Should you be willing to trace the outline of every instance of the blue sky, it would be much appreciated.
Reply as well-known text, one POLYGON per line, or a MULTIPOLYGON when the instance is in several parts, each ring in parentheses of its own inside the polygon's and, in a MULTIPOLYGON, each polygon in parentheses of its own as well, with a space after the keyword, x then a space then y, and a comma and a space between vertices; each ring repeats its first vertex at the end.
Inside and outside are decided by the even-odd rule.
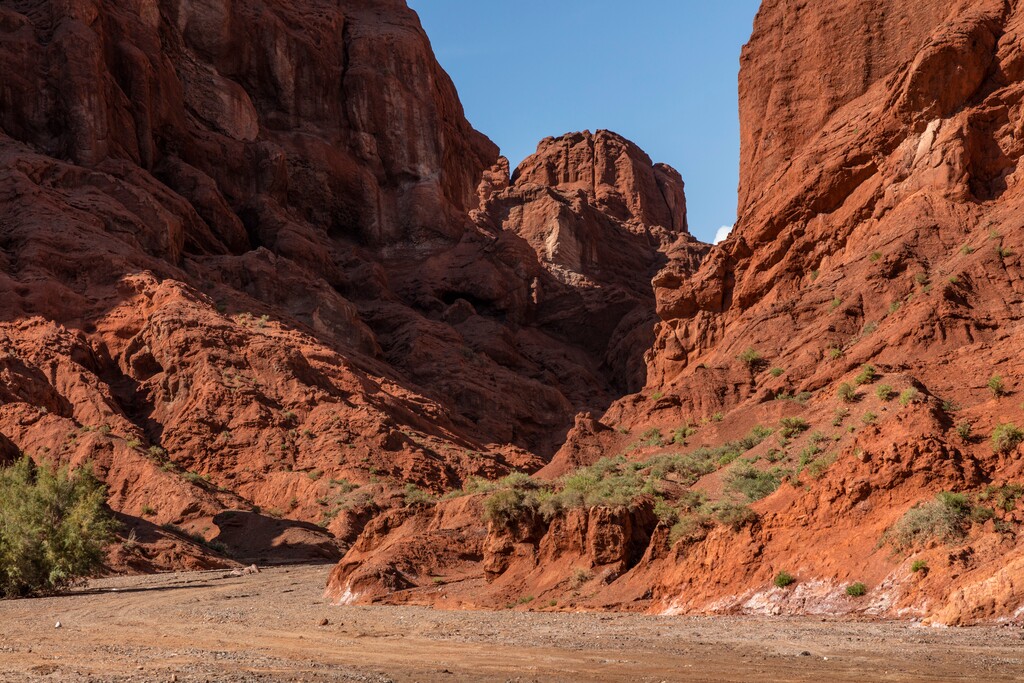
POLYGON ((410 0, 430 37, 438 60, 454 80, 471 124, 494 140, 514 165, 533 152, 541 138, 586 129, 609 128, 636 142, 657 162, 665 162, 679 169, 686 181, 690 230, 701 240, 711 241, 719 227, 735 221, 739 144, 737 78, 741 46, 748 40, 759 0, 631 0, 410 0))

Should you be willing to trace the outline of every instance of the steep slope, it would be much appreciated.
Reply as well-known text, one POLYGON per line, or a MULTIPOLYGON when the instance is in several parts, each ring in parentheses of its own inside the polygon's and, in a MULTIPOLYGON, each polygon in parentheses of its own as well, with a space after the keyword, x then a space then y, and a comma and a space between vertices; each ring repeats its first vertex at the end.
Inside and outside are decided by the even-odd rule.
POLYGON ((1014 430, 1024 426, 1021 388, 1024 300, 1019 181, 1024 8, 1013 2, 970 0, 955 3, 797 2, 764 2, 742 60, 740 83, 742 142, 739 223, 728 241, 711 249, 694 274, 689 251, 668 248, 669 263, 654 279, 660 320, 643 391, 615 402, 605 413, 580 418, 543 476, 573 475, 552 481, 511 479, 430 509, 412 510, 363 536, 337 568, 328 590, 341 600, 426 601, 454 606, 518 604, 686 612, 720 611, 846 613, 924 617, 946 623, 1020 619, 1024 598, 1021 439, 1014 430), (445 538, 457 538, 458 555, 437 552, 445 538), (781 571, 795 575, 795 585, 772 586, 781 571), (863 582, 867 596, 848 596, 845 587, 863 582), (489 519, 486 534, 475 518, 489 519))
MULTIPOLYGON (((245 559, 337 558, 371 518, 393 506, 459 487, 470 476, 496 478, 515 470, 536 471, 558 450, 580 409, 602 413, 615 398, 646 384, 642 355, 653 337, 654 297, 649 279, 666 260, 660 253, 685 231, 682 179, 612 133, 582 136, 600 142, 601 181, 587 190, 529 175, 514 182, 496 147, 467 124, 453 85, 436 62, 415 13, 396 0, 320 2, 89 0, 23 0, 0 6, 0 325, 0 430, 5 460, 20 452, 65 463, 93 462, 110 489, 110 503, 137 537, 114 557, 115 565, 145 569, 223 562, 196 541, 245 559)), ((581 157, 569 166, 588 173, 598 162, 581 157)))

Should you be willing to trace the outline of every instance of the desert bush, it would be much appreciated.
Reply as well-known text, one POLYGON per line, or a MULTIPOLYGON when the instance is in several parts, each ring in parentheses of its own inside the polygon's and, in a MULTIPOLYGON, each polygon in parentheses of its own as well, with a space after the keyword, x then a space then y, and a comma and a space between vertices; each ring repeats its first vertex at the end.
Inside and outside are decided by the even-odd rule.
POLYGON ((582 568, 575 568, 569 579, 569 588, 576 591, 589 581, 590 581, 593 576, 591 572, 582 568))
POLYGON ((933 500, 915 505, 892 527, 886 531, 884 538, 898 551, 918 546, 932 539, 937 539, 947 543, 962 539, 966 534, 966 527, 971 515, 971 505, 966 495, 946 492, 938 494, 933 500))
POLYGON ((843 423, 850 413, 850 410, 845 408, 837 408, 834 412, 834 416, 831 424, 835 427, 840 427, 843 423))
POLYGON ((115 523, 105 507, 105 489, 88 467, 72 472, 66 468, 55 469, 44 464, 37 467, 26 457, 0 472, 0 593, 8 598, 50 593, 64 589, 84 577, 92 575, 102 567, 105 546, 111 541, 115 523))
POLYGON ((876 389, 876 394, 879 399, 884 402, 888 402, 894 397, 895 393, 893 387, 887 384, 881 384, 876 389))
POLYGON ((843 353, 841 349, 833 347, 829 349, 829 358, 832 360, 836 360, 842 357, 843 353))
POLYGON ((723 501, 719 501, 710 505, 706 506, 706 510, 717 522, 734 530, 738 530, 743 527, 757 520, 758 516, 752 509, 745 505, 737 504, 723 501))
POLYGON ((857 385, 870 384, 875 380, 877 375, 876 370, 871 364, 866 364, 861 367, 861 372, 854 378, 857 385))
POLYGON ((498 528, 508 528, 520 521, 530 516, 537 511, 537 502, 536 498, 519 489, 510 488, 497 491, 487 498, 484 504, 484 519, 498 528))
POLYGON ((860 597, 865 595, 867 591, 866 585, 860 582, 856 582, 847 586, 845 590, 847 595, 853 597, 860 597))
POLYGON ((791 574, 784 570, 779 572, 778 572, 774 578, 773 582, 776 587, 783 588, 788 587, 796 582, 796 579, 791 574))
POLYGON ((817 479, 821 477, 825 472, 837 460, 837 456, 834 452, 825 456, 813 458, 810 462, 806 464, 806 471, 810 477, 817 479))
POLYGON ((765 362, 761 353, 752 347, 750 347, 741 353, 737 358, 749 369, 754 370, 762 366, 765 362))
POLYGON ((989 379, 987 386, 994 397, 998 398, 1004 396, 1006 393, 1005 385, 1002 377, 998 375, 995 375, 989 379))
POLYGON ((697 429, 688 424, 686 424, 674 430, 672 438, 672 443, 679 445, 685 445, 687 440, 697 432, 697 429))
POLYGON ((771 470, 760 470, 748 464, 744 464, 735 468, 726 475, 725 484, 726 490, 742 495, 749 502, 755 502, 766 497, 778 489, 781 483, 781 477, 778 468, 771 470))
POLYGON ((847 403, 852 403, 857 401, 858 395, 856 390, 852 384, 844 382, 838 387, 837 394, 841 400, 847 403))
POLYGON ((924 560, 915 560, 911 565, 911 571, 914 573, 918 573, 922 571, 926 571, 928 568, 928 563, 924 560))
POLYGON ((405 486, 404 493, 404 501, 407 506, 427 505, 436 502, 436 496, 410 483, 405 486))
POLYGON ((877 415, 874 413, 869 411, 862 416, 861 421, 866 425, 874 424, 877 420, 877 415))
POLYGON ((899 394, 899 402, 901 406, 905 407, 919 399, 920 393, 916 388, 910 387, 899 394))
POLYGON ((785 438, 791 438, 807 430, 811 427, 808 422, 802 418, 796 417, 788 417, 780 419, 780 434, 785 438))
POLYGON ((969 442, 973 437, 973 427, 971 423, 965 420, 959 423, 956 428, 957 435, 963 442, 969 442))
POLYGON ((1014 450, 1020 443, 1024 442, 1024 431, 1011 423, 1000 424, 994 429, 991 440, 993 451, 999 454, 1007 454, 1014 450))
POLYGON ((1005 512, 1009 512, 1015 509, 1019 498, 1024 497, 1024 485, 1016 484, 1006 484, 1001 486, 989 485, 978 495, 978 500, 982 502, 991 502, 996 508, 1005 512))
POLYGON ((774 367, 770 371, 771 376, 778 378, 785 373, 785 369, 780 367, 774 367))

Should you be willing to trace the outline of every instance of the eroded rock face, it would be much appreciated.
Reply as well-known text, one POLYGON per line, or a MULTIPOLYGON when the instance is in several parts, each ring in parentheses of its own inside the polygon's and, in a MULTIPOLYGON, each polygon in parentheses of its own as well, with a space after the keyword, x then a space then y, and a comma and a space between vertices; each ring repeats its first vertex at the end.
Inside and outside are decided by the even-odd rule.
POLYGON ((244 559, 335 557, 372 522, 405 505, 406 497, 458 488, 470 475, 493 479, 514 470, 535 471, 551 459, 581 409, 603 410, 627 388, 644 385, 643 355, 654 326, 651 275, 662 265, 664 244, 685 234, 683 183, 621 137, 599 132, 600 154, 577 163, 603 168, 604 181, 587 192, 539 179, 515 183, 494 145, 467 124, 453 85, 435 61, 414 12, 396 0, 355 0, 329 6, 314 2, 101 0, 7 2, 0 10, 0 206, 0 399, 0 459, 11 460, 20 450, 38 459, 93 463, 110 488, 110 504, 139 534, 142 557, 119 550, 114 563, 137 569, 214 565, 209 552, 165 525, 177 525, 227 545, 244 559), (540 235, 549 220, 566 226, 540 235))
MULTIPOLYGON (((996 0, 949 2, 797 2, 765 0, 744 53, 739 87, 742 137, 739 221, 729 240, 698 256, 683 238, 661 249, 666 265, 654 276, 658 331, 648 354, 644 388, 579 421, 541 477, 551 478, 620 453, 630 462, 743 440, 759 426, 776 432, 740 454, 761 472, 778 468, 779 490, 751 503, 718 461, 692 488, 726 507, 694 507, 681 478, 668 475, 650 491, 678 505, 679 527, 644 513, 653 500, 635 500, 631 515, 602 505, 536 514, 528 504, 512 530, 490 526, 482 560, 458 571, 489 581, 446 586, 446 604, 503 605, 524 594, 568 608, 638 609, 669 613, 870 614, 955 624, 1020 620, 1024 591, 1013 577, 1021 562, 1024 500, 999 498, 1021 481, 1021 444, 1001 450, 990 439, 999 424, 1024 425, 1020 392, 1024 349, 1020 160, 1024 83, 1024 8, 996 0), (909 510, 945 491, 963 492, 977 516, 947 541, 932 538, 894 553, 893 528, 909 510), (798 577, 795 587, 775 588, 771 579, 783 569, 798 577), (844 588, 857 581, 869 586, 864 599, 850 598, 844 588), (806 427, 780 435, 783 420, 806 427)), ((660 227, 643 164, 602 161, 615 141, 583 134, 542 142, 540 158, 531 160, 493 193, 551 271, 570 282, 598 260, 559 202, 568 190, 582 206, 632 207, 660 227), (539 179, 544 189, 527 196, 526 179, 539 179)), ((417 582, 456 563, 451 556, 434 557, 409 576, 417 582)), ((415 587, 399 595, 373 594, 384 600, 432 600, 415 587)), ((377 558, 392 564, 404 556, 397 548, 377 558)))

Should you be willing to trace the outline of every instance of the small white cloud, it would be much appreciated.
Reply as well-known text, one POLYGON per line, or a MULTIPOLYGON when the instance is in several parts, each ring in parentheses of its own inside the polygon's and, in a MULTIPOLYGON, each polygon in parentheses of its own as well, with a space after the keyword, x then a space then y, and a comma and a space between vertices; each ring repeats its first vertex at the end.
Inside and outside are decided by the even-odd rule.
POLYGON ((714 239, 714 244, 718 244, 728 238, 734 226, 730 225, 720 227, 716 233, 714 239))

